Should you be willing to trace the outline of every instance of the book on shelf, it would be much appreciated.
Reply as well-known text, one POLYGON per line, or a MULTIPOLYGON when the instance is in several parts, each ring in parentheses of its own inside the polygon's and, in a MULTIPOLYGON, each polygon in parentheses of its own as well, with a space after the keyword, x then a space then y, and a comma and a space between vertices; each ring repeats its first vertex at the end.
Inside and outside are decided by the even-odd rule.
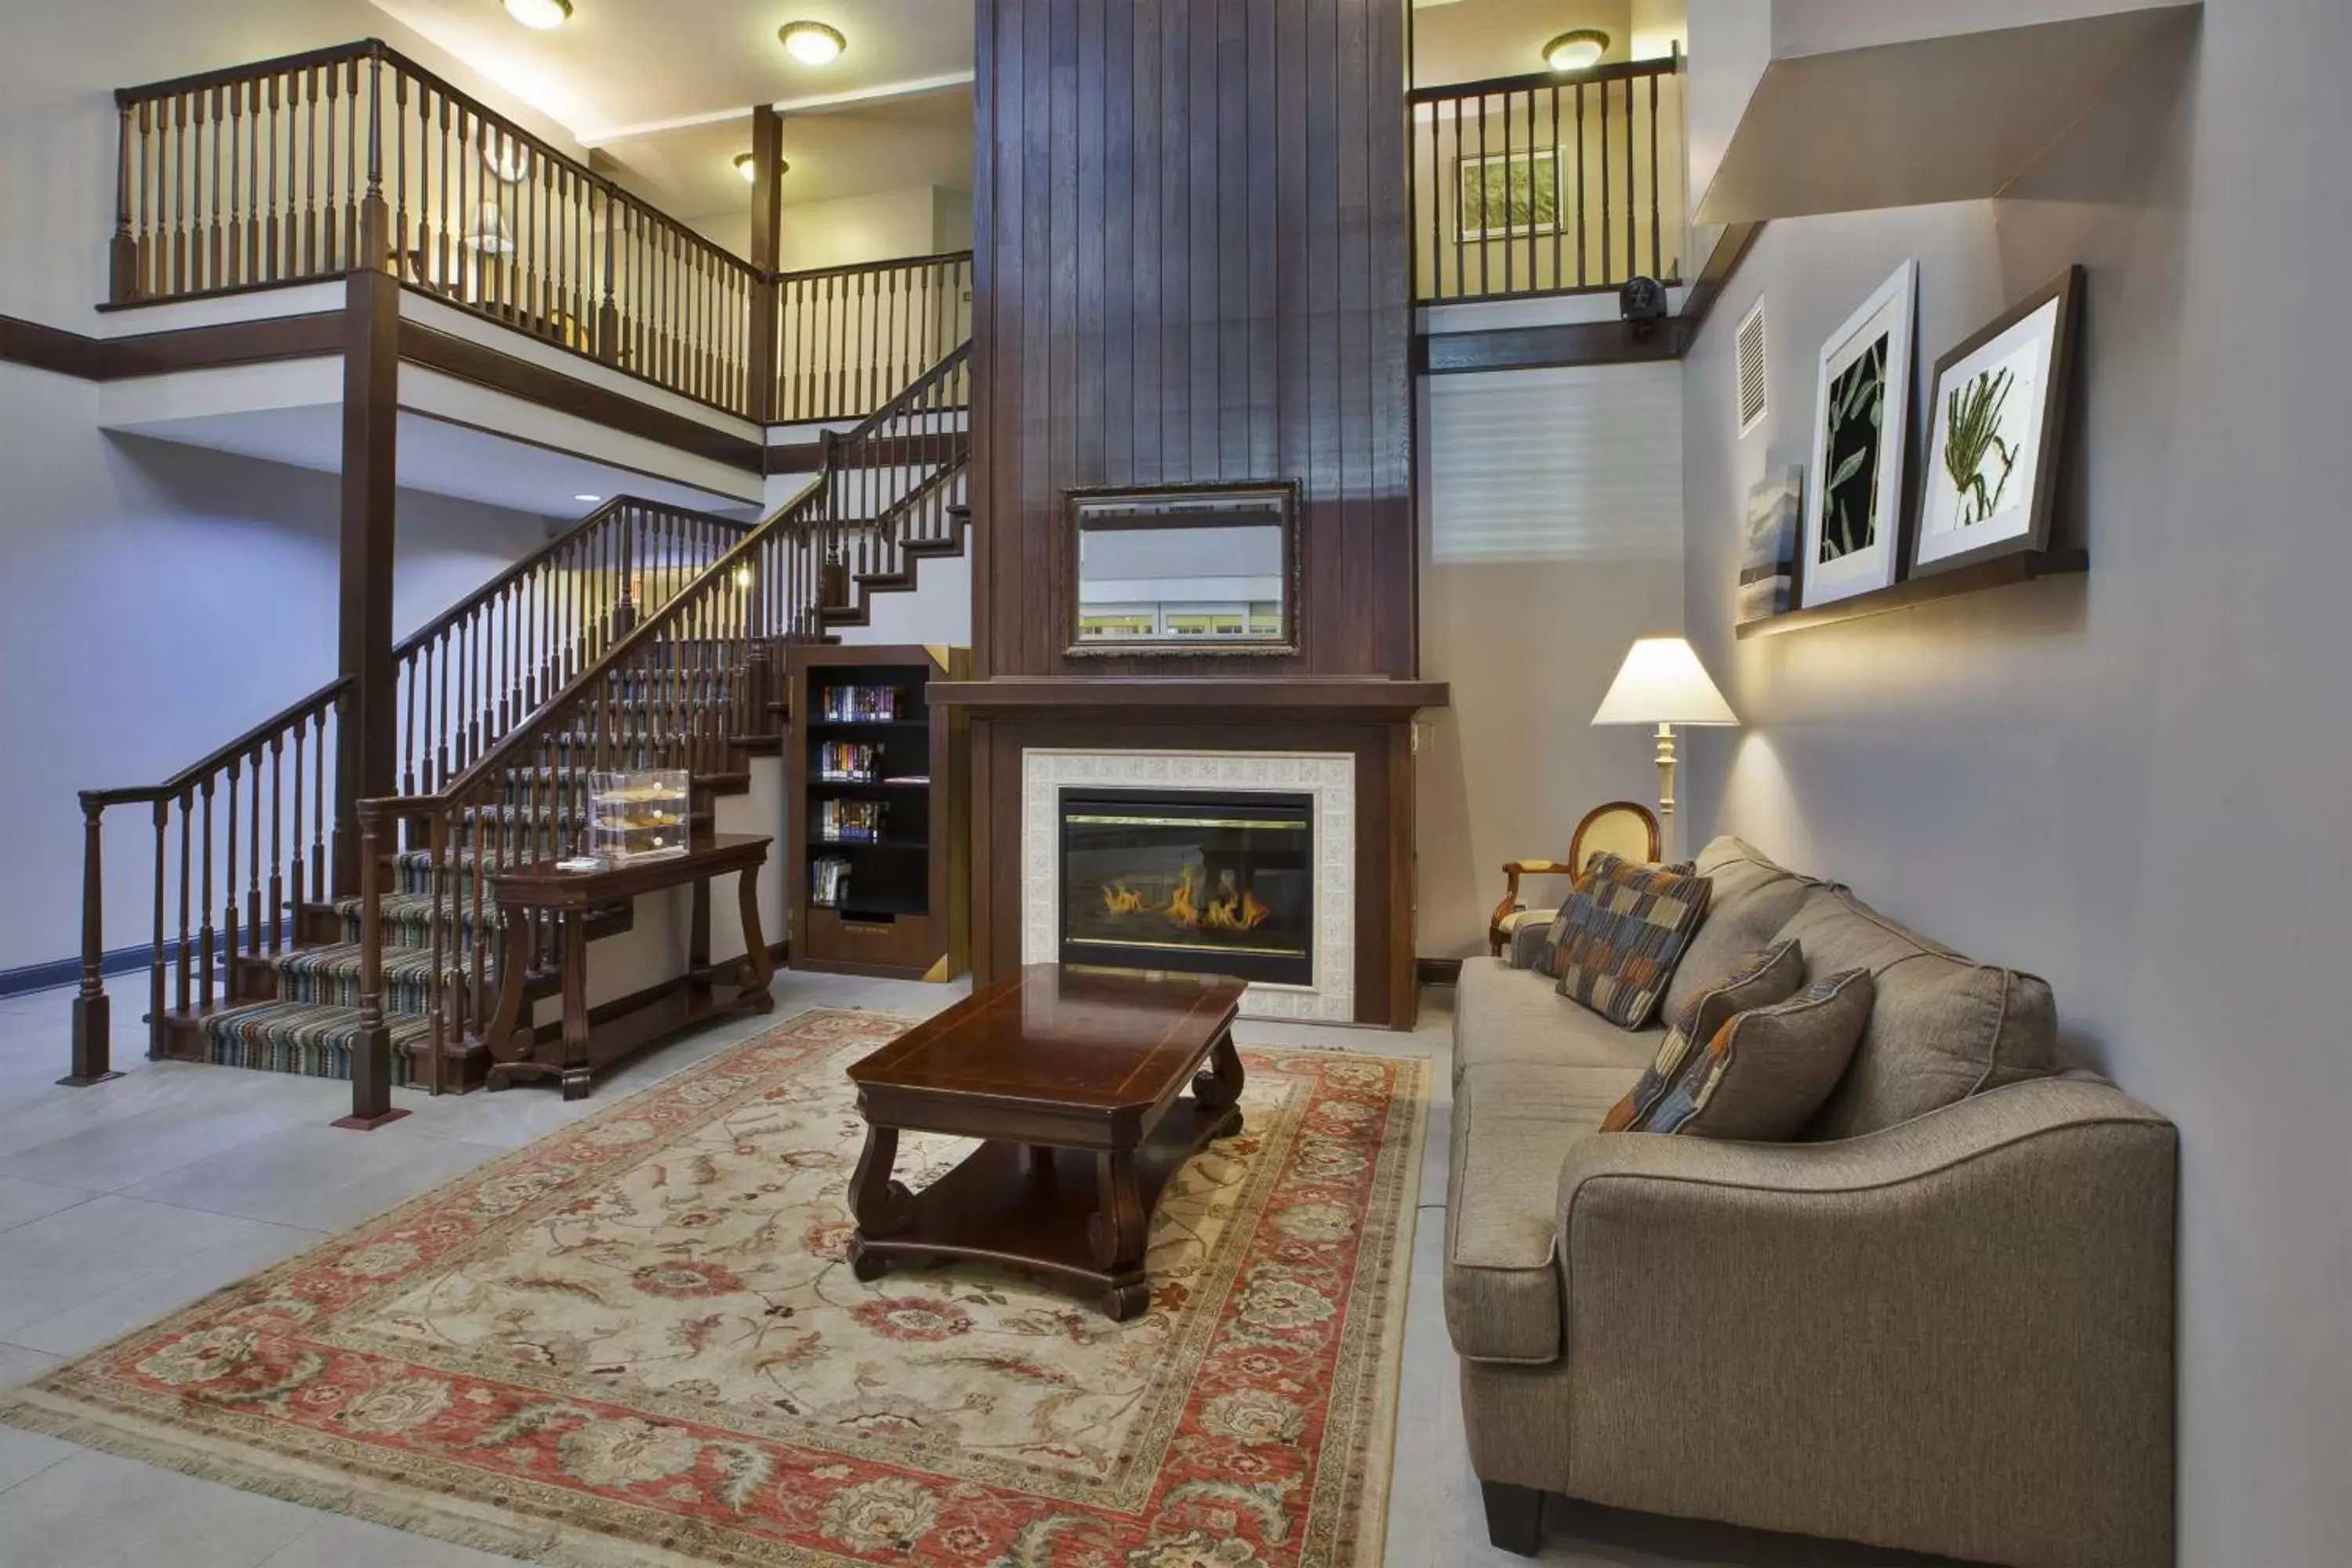
POLYGON ((851 685, 824 688, 820 695, 819 708, 824 721, 833 722, 887 722, 898 719, 897 688, 887 685, 851 685))
POLYGON ((879 749, 870 743, 826 742, 819 746, 817 761, 819 781, 835 783, 872 783, 879 749))
POLYGON ((879 840, 883 824, 885 802, 854 800, 827 800, 817 803, 814 824, 816 837, 823 841, 850 843, 872 843, 879 840))
POLYGON ((851 874, 850 862, 838 857, 824 857, 812 864, 812 902, 817 906, 831 909, 839 908, 845 900, 851 874))

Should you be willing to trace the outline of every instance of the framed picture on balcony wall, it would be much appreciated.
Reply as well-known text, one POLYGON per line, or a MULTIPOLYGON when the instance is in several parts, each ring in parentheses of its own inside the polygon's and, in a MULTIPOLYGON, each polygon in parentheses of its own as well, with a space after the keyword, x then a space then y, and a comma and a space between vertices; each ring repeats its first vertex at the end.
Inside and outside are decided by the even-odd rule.
POLYGON ((1558 233, 1560 228, 1557 156, 1551 148, 1456 158, 1456 235, 1458 242, 1469 244, 1558 233))
POLYGON ((2083 273, 2074 266, 1939 358, 1934 374, 1927 471, 1911 569, 1923 574, 1957 568, 1995 556, 2048 549, 2083 273))
POLYGON ((1818 361, 1815 417, 1801 549, 1800 604, 1821 605, 1891 584, 1897 574, 1905 449, 1913 369, 1916 263, 1908 259, 1824 343, 1818 361))

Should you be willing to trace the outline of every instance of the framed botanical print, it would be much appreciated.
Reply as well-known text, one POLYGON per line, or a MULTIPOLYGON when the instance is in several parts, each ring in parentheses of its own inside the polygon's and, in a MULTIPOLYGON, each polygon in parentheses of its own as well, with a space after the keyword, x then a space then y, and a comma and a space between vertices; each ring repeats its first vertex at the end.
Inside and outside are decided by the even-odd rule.
POLYGON ((1456 241, 1469 243, 1555 234, 1560 229, 1557 156, 1553 148, 1457 158, 1456 241))
POLYGON ((1915 574, 1949 570, 1999 555, 2045 550, 2049 545, 2083 277, 2082 268, 2073 267, 1938 359, 1936 364, 1927 479, 1911 564, 1915 574))
POLYGON ((1896 579, 1905 454, 1912 372, 1917 263, 1908 259, 1827 340, 1818 360, 1815 418, 1800 551, 1801 605, 1818 605, 1887 585, 1896 579))

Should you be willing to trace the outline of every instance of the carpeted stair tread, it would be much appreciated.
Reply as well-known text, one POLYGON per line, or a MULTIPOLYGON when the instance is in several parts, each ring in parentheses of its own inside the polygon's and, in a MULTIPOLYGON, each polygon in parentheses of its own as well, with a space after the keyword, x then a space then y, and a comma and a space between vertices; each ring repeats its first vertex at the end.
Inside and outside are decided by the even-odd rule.
MULTIPOLYGON (((351 1077, 351 1055, 362 1035, 362 1014, 356 1008, 302 1002, 277 1001, 236 1007, 211 1014, 203 1020, 207 1059, 216 1064, 346 1080, 351 1077)), ((430 1018, 422 1015, 387 1016, 392 1042, 392 1076, 394 1085, 408 1082, 411 1049, 423 1048, 430 1039, 430 1018)))

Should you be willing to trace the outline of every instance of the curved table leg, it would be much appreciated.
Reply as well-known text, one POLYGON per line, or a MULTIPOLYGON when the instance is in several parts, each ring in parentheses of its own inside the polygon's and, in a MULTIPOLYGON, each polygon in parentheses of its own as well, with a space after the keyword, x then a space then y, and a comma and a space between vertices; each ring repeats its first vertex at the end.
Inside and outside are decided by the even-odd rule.
POLYGON ((859 1226, 848 1244, 848 1255, 856 1279, 870 1281, 884 1271, 886 1261, 865 1249, 866 1237, 882 1238, 905 1228, 910 1217, 913 1199, 908 1189, 890 1176, 898 1139, 898 1128, 869 1124, 866 1142, 853 1175, 850 1194, 852 1212, 859 1226))
POLYGON ((1194 1077, 1192 1088, 1194 1100, 1206 1110, 1231 1110, 1215 1135, 1222 1138, 1239 1134, 1245 1125, 1237 1103, 1244 1086, 1244 1069, 1228 1030, 1212 1048, 1207 1066, 1194 1077))
POLYGON ((767 1013, 774 1006, 770 988, 773 973, 773 963, 763 933, 758 906, 758 876, 755 869, 746 869, 738 876, 740 921, 747 947, 743 986, 738 997, 738 1004, 759 1013, 767 1013))
MULTIPOLYGON (((1116 1151, 1097 1154, 1097 1173, 1100 1206, 1088 1219, 1088 1242, 1094 1263, 1104 1272, 1141 1275, 1148 1235, 1148 1216, 1138 1187, 1134 1152, 1116 1151)), ((1131 1282, 1109 1287, 1105 1294, 1105 1311, 1116 1321, 1125 1321, 1140 1313, 1149 1302, 1148 1284, 1139 1278, 1131 1282)))

